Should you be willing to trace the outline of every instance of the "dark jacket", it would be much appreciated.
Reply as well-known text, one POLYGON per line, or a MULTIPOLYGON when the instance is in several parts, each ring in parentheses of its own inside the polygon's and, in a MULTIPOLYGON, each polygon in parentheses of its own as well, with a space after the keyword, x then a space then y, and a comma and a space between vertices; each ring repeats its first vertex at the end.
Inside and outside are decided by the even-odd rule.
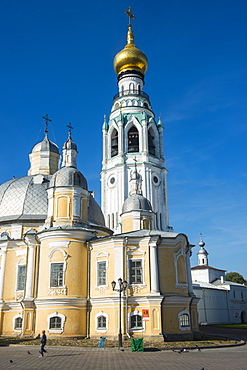
POLYGON ((40 341, 41 343, 45 345, 46 343, 46 334, 42 334, 40 341))

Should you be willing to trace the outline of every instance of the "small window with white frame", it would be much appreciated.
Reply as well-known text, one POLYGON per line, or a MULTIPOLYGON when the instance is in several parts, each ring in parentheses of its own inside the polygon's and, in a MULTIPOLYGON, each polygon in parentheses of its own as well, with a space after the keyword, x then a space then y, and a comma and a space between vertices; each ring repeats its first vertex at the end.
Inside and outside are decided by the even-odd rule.
POLYGON ((179 318, 179 324, 180 330, 189 330, 190 328, 190 317, 188 312, 186 311, 182 311, 181 313, 180 311, 179 318))
POLYGON ((54 312, 54 313, 49 315, 47 318, 48 323, 48 327, 49 333, 56 333, 60 334, 63 332, 65 320, 65 316, 62 314, 57 313, 59 312, 54 312))
POLYGON ((142 331, 144 329, 143 324, 142 316, 140 312, 137 310, 133 312, 131 312, 129 317, 130 323, 130 330, 133 331, 142 331))
POLYGON ((97 261, 97 284, 98 286, 102 285, 106 285, 106 270, 107 262, 105 261, 97 261))
POLYGON ((13 324, 14 330, 19 331, 22 329, 22 324, 23 320, 21 315, 20 314, 13 317, 13 324))
POLYGON ((143 264, 142 259, 130 259, 129 262, 129 278, 130 284, 142 284, 143 282, 143 264))
POLYGON ((26 272, 26 265, 18 265, 17 278, 17 288, 18 292, 20 290, 24 290, 25 288, 26 272))
POLYGON ((51 263, 50 266, 50 287, 63 287, 64 285, 64 263, 62 262, 60 263, 51 263))
POLYGON ((95 322, 96 332, 107 332, 108 330, 108 314, 107 314, 102 311, 100 311, 95 317, 95 322))

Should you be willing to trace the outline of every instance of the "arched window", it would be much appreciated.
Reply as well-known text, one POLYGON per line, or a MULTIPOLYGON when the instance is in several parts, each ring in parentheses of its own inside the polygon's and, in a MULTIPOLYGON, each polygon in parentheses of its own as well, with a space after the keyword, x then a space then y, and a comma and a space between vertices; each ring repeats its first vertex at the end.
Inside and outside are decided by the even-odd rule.
POLYGON ((128 134, 128 152, 139 152, 139 133, 136 127, 134 126, 132 126, 129 131, 128 134))
POLYGON ((55 317, 51 317, 50 320, 49 325, 49 329, 61 329, 62 327, 62 319, 60 317, 56 316, 55 317))
POLYGON ((180 330, 189 330, 190 328, 190 320, 189 313, 187 311, 183 311, 179 313, 179 324, 180 330))
POLYGON ((142 221, 142 229, 149 230, 151 229, 150 224, 151 224, 149 219, 148 218, 144 218, 142 221))
POLYGON ((140 331, 144 329, 143 324, 144 326, 143 320, 142 322, 142 317, 141 313, 137 310, 134 310, 136 311, 130 313, 129 321, 130 323, 130 330, 133 331, 140 331))
POLYGON ((107 332, 108 328, 108 314, 107 314, 102 311, 99 312, 99 313, 95 315, 95 331, 98 332, 104 333, 107 332))
POLYGON ((114 224, 115 226, 114 221, 114 213, 112 213, 112 221, 111 219, 112 223, 112 229, 114 229, 114 224))
POLYGON ((21 317, 17 317, 16 319, 15 317, 14 329, 17 330, 21 330, 22 328, 22 319, 21 317))
POLYGON ((54 333, 55 334, 60 334, 63 332, 64 328, 65 321, 66 317, 64 315, 57 312, 54 312, 47 317, 48 325, 48 329, 50 334, 54 333))
POLYGON ((111 139, 111 157, 113 157, 117 155, 118 155, 118 132, 115 128, 112 132, 111 139))
POLYGON ((154 135, 151 129, 149 129, 148 132, 148 148, 149 154, 156 156, 155 155, 155 150, 154 139, 154 135))

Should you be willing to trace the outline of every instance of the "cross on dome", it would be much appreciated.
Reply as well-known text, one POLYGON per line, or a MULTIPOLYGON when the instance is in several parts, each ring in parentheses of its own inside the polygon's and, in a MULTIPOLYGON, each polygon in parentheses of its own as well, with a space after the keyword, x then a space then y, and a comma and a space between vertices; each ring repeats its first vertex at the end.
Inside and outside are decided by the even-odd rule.
POLYGON ((44 115, 46 116, 42 116, 42 119, 46 120, 45 121, 45 133, 47 136, 48 132, 48 123, 53 121, 49 118, 48 114, 44 115))

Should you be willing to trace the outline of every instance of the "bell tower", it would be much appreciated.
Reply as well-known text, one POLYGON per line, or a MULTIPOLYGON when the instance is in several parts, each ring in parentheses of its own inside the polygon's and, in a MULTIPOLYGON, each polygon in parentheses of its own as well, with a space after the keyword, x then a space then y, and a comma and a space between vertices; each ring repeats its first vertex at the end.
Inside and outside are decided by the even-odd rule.
POLYGON ((161 120, 156 121, 149 97, 143 90, 144 84, 144 76, 148 66, 147 56, 134 45, 134 36, 130 19, 135 18, 129 8, 127 12, 129 20, 126 46, 114 57, 114 69, 117 75, 118 83, 118 92, 114 97, 108 121, 105 117, 102 129, 103 133, 103 157, 101 177, 102 185, 102 209, 105 217, 106 225, 117 233, 121 233, 121 219, 122 207, 131 190, 131 173, 136 169, 142 181, 142 192, 144 197, 150 201, 152 209, 155 214, 154 228, 165 231, 171 230, 168 220, 167 187, 166 177, 167 171, 165 167, 163 135, 163 126, 161 120))

